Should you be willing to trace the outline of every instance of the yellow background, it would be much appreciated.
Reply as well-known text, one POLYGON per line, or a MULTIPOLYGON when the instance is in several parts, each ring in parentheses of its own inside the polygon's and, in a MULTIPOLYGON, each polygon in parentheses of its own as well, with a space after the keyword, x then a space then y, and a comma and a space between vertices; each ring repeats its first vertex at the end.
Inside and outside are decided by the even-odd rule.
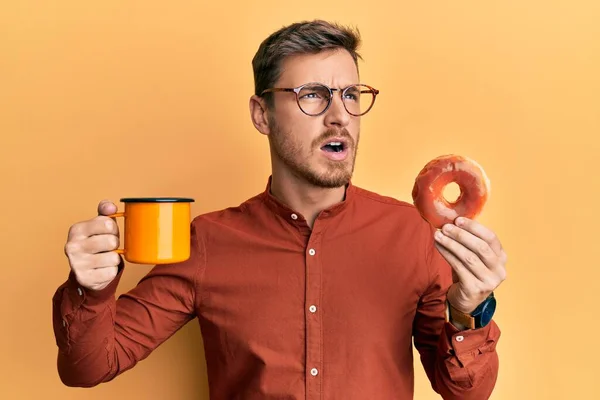
MULTIPOLYGON (((4 1, 0 9, 0 86, 1 262, 0 398, 5 399, 168 399, 207 399, 205 368, 200 332, 194 320, 143 362, 114 381, 89 390, 66 388, 60 383, 55 366, 56 349, 51 324, 51 296, 69 273, 63 247, 70 224, 93 217, 99 200, 135 196, 194 196, 193 215, 234 205, 263 190, 270 170, 267 142, 251 125, 247 103, 253 89, 251 58, 265 36, 289 22, 319 17, 359 26, 363 36, 362 81, 382 90, 375 107, 363 120, 362 137, 354 183, 409 202, 414 177, 430 158, 452 152, 472 157, 483 165, 492 182, 492 196, 479 220, 497 232, 509 254, 508 279, 498 291, 499 305, 496 318, 503 332, 498 348, 502 365, 493 400, 568 399, 596 399, 598 388, 598 240, 600 181, 597 164, 600 159, 600 2, 596 1, 300 1, 260 0, 247 2, 161 1, 4 1)), ((417 360, 415 399, 436 399, 417 360)), ((147 266, 129 265, 118 292, 129 290, 147 271, 147 266)))

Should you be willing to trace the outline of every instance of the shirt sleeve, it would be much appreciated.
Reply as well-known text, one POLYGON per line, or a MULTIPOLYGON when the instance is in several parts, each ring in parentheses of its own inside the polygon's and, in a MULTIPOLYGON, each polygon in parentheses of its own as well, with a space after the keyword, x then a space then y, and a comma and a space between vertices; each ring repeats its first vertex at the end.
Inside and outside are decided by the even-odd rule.
POLYGON ((196 316, 198 282, 204 267, 204 249, 192 223, 191 228, 191 257, 184 262, 154 266, 147 275, 142 278, 135 288, 115 299, 116 288, 124 270, 123 260, 116 278, 104 289, 97 291, 89 290, 79 286, 72 271, 65 283, 58 288, 53 297, 53 327, 58 348, 57 367, 61 381, 67 386, 82 387, 91 387, 111 380, 145 358, 157 347, 196 316))
POLYGON ((446 294, 452 283, 452 268, 433 245, 433 231, 432 229, 428 242, 426 259, 429 267, 429 285, 421 297, 418 306, 413 326, 415 347, 420 354, 422 364, 434 390, 447 400, 484 400, 490 397, 497 379, 499 363, 496 345, 500 336, 500 330, 493 319, 486 327, 461 331, 446 320, 446 294))

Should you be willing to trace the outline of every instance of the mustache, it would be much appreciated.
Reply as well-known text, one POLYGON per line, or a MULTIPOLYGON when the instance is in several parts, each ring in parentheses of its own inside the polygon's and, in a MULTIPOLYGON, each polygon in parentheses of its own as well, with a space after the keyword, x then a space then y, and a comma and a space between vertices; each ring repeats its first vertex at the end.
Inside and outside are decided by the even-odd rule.
POLYGON ((352 147, 355 145, 353 137, 351 136, 346 128, 340 129, 329 129, 322 134, 313 141, 313 147, 317 146, 321 143, 327 140, 334 138, 341 138, 347 141, 348 145, 352 147))

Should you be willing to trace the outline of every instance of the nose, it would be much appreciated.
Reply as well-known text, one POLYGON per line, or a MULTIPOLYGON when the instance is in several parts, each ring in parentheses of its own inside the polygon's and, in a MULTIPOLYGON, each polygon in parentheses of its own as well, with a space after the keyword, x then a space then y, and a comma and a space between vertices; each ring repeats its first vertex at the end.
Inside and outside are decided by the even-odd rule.
POLYGON ((345 108, 341 97, 339 92, 334 92, 331 104, 329 108, 325 114, 325 124, 329 127, 335 126, 340 127, 346 127, 349 123, 352 116, 347 112, 345 108))

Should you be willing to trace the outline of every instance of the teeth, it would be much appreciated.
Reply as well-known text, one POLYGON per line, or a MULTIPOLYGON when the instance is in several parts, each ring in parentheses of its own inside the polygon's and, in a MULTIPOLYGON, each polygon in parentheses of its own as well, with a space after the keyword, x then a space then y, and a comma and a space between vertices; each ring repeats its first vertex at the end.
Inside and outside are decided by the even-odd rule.
POLYGON ((343 144, 340 142, 329 142, 327 145, 339 146, 343 144))

